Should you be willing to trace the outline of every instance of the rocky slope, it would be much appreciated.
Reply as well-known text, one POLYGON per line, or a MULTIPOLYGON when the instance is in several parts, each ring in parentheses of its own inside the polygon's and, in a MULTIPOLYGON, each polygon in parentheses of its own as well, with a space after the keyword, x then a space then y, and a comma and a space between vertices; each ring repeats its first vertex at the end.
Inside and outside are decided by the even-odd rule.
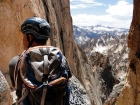
POLYGON ((108 57, 111 65, 112 66, 113 74, 117 80, 118 79, 119 81, 123 81, 126 75, 128 63, 128 50, 129 52, 127 45, 127 36, 129 35, 122 34, 124 35, 115 36, 107 35, 103 35, 97 38, 93 38, 81 45, 82 49, 86 52, 87 56, 93 55, 93 53, 98 52, 99 52, 108 57))
POLYGON ((69 93, 73 95, 70 95, 70 103, 69 101, 70 105, 91 105, 91 103, 87 93, 84 87, 83 88, 83 84, 82 86, 80 82, 74 75, 70 80, 71 82, 70 83, 71 93, 69 93))
POLYGON ((117 97, 121 91, 124 85, 125 80, 127 72, 128 64, 128 50, 129 52, 127 45, 127 36, 129 35, 122 34, 124 35, 115 36, 107 35, 103 35, 97 38, 92 38, 87 41, 81 45, 80 43, 80 45, 85 52, 89 59, 94 69, 94 72, 97 72, 98 78, 98 80, 100 84, 99 90, 101 94, 99 95, 102 101, 101 105, 108 102, 108 100, 112 99, 113 97, 117 97))

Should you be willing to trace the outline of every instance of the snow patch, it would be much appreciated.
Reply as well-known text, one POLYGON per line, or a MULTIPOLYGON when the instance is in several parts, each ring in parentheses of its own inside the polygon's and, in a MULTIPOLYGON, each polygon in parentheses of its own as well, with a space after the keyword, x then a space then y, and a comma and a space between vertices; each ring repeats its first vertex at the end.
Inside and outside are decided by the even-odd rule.
POLYGON ((119 81, 124 81, 124 80, 126 76, 126 72, 122 71, 120 71, 117 73, 117 77, 119 81))
POLYGON ((124 54, 123 57, 123 59, 127 59, 128 58, 128 54, 124 54))
POLYGON ((115 53, 120 52, 122 51, 123 47, 122 45, 119 45, 118 48, 116 48, 115 52, 114 50, 115 53))
POLYGON ((102 46, 98 46, 94 48, 94 51, 97 52, 103 53, 104 52, 108 49, 107 48, 102 46))

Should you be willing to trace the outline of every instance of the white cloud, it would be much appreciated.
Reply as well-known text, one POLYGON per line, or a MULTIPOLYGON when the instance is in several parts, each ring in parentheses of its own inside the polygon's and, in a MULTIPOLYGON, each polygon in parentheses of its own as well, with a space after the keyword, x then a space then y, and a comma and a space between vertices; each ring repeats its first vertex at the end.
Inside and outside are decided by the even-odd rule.
POLYGON ((71 5, 70 6, 71 9, 80 9, 90 7, 97 6, 101 6, 103 4, 95 3, 93 4, 83 4, 71 5))
POLYGON ((79 25, 94 25, 99 24, 103 25, 103 23, 111 23, 117 20, 113 18, 109 15, 101 15, 99 16, 95 15, 81 14, 79 15, 72 16, 73 18, 73 23, 79 25))
POLYGON ((70 0, 71 3, 70 8, 73 9, 78 9, 90 7, 97 6, 105 5, 104 4, 97 2, 96 2, 93 0, 79 0, 73 1, 75 0, 70 0))
POLYGON ((73 24, 78 25, 94 25, 99 24, 107 26, 117 27, 128 28, 130 27, 130 24, 132 19, 133 5, 123 0, 119 1, 118 2, 116 5, 109 5, 108 9, 106 11, 107 14, 105 15, 97 15, 81 14, 72 16, 73 20, 73 24))
POLYGON ((133 9, 133 5, 128 3, 129 2, 123 1, 122 0, 120 1, 115 5, 110 5, 109 8, 105 11, 109 14, 115 16, 131 16, 132 14, 132 9, 133 11, 132 7, 133 9))
POLYGON ((79 15, 72 16, 73 20, 73 24, 76 25, 90 26, 93 25, 93 26, 98 24, 106 26, 116 27, 125 28, 129 28, 130 27, 131 19, 132 18, 125 20, 117 19, 113 17, 110 15, 98 15, 100 16, 95 15, 81 14, 79 15))

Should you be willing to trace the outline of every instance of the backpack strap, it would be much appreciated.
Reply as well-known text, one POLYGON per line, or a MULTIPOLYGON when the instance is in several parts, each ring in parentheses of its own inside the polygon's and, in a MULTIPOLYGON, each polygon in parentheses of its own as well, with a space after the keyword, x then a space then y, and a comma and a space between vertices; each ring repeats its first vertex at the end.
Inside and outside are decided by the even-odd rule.
POLYGON ((23 88, 22 91, 22 96, 17 102, 18 104, 24 100, 28 95, 29 93, 29 89, 25 88, 23 88))
POLYGON ((43 84, 43 91, 42 94, 43 92, 42 96, 41 103, 40 105, 44 105, 45 101, 45 99, 47 91, 48 80, 49 72, 48 63, 48 59, 49 49, 42 48, 44 49, 42 49, 42 53, 44 56, 44 67, 43 80, 42 78, 43 84))
POLYGON ((20 55, 18 60, 15 66, 14 73, 14 82, 15 86, 14 86, 16 90, 17 88, 17 83, 18 75, 20 68, 20 66, 19 66, 21 62, 21 60, 23 56, 26 51, 25 49, 21 55, 20 55))
POLYGON ((43 88, 43 92, 41 100, 41 104, 39 105, 44 105, 45 101, 45 99, 47 91, 47 84, 44 84, 43 88))

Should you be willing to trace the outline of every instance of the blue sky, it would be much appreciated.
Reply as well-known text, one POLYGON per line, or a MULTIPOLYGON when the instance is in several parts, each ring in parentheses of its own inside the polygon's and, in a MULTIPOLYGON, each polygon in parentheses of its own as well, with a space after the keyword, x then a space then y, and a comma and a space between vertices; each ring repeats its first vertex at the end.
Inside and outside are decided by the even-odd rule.
POLYGON ((84 25, 89 26, 94 25, 92 26, 99 24, 105 26, 115 27, 124 28, 129 28, 132 20, 133 8, 133 0, 70 0, 71 15, 73 20, 73 24, 76 25, 84 25))

